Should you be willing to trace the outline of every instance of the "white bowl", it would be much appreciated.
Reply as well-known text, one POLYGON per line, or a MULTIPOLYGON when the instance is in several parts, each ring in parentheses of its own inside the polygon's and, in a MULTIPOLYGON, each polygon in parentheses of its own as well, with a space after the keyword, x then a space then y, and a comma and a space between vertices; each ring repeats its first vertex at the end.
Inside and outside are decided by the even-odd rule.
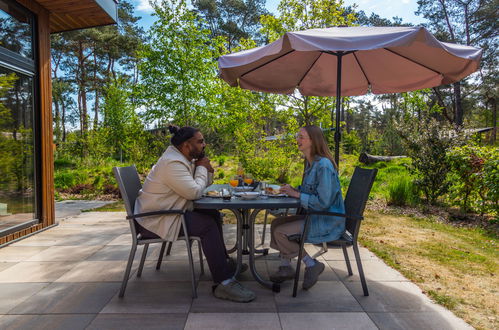
POLYGON ((236 195, 243 199, 247 200, 251 200, 256 199, 260 196, 260 193, 258 192, 241 192, 236 195))

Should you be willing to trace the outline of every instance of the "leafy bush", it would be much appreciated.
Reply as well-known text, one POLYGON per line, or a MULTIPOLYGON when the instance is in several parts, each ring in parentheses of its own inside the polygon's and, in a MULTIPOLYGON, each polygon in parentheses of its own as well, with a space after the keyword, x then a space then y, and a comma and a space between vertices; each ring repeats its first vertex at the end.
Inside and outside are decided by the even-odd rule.
POLYGON ((447 157, 453 171, 449 175, 452 183, 449 195, 449 198, 454 205, 459 205, 465 212, 470 211, 477 210, 482 213, 487 212, 492 212, 498 214, 499 186, 499 152, 497 148, 489 148, 470 145, 455 148, 447 153, 447 157))
POLYGON ((450 168, 446 154, 451 148, 462 143, 462 136, 450 125, 444 122, 440 122, 427 113, 423 111, 421 121, 416 128, 413 123, 409 122, 402 124, 399 128, 399 133, 403 139, 405 145, 409 155, 412 159, 412 163, 409 168, 411 172, 416 178, 415 183, 422 192, 429 204, 435 204, 438 198, 447 192, 449 185, 447 177, 450 168))

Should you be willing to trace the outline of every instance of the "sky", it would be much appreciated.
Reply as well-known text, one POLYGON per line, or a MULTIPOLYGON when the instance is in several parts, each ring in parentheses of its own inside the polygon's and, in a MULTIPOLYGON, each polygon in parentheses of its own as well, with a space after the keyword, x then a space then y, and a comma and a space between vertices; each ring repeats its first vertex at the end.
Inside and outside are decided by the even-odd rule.
MULTIPOLYGON (((358 6, 357 10, 363 10, 368 16, 373 12, 384 18, 392 19, 395 16, 401 17, 405 23, 421 24, 425 20, 413 13, 417 10, 417 0, 344 0, 344 4, 347 6, 356 3, 358 6)), ((140 23, 143 25, 144 29, 147 29, 153 24, 152 9, 149 4, 149 0, 131 0, 135 7, 136 15, 142 17, 140 23)), ((271 12, 276 13, 280 0, 267 0, 266 8, 271 12)))

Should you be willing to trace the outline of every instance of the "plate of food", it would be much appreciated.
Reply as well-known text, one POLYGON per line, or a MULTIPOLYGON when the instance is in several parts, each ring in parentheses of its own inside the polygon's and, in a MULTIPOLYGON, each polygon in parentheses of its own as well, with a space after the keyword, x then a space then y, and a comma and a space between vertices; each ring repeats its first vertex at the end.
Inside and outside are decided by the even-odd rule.
POLYGON ((209 197, 217 198, 221 198, 223 197, 221 193, 220 192, 215 190, 210 190, 212 191, 208 191, 204 193, 204 196, 209 197))
POLYGON ((266 187, 264 191, 265 191, 265 195, 269 196, 270 197, 283 197, 288 195, 280 193, 279 189, 278 188, 274 188, 269 186, 270 187, 266 187))

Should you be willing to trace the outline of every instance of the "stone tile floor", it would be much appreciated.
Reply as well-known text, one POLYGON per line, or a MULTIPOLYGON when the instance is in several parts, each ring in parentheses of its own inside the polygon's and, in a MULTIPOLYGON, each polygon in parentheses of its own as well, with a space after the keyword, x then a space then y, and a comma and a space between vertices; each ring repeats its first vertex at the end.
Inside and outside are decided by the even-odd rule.
MULTIPOLYGON (((220 329, 446 329, 467 329, 471 327, 444 308, 433 303, 414 285, 363 247, 361 253, 371 296, 363 296, 355 264, 352 264, 355 275, 348 277, 341 249, 332 248, 320 258, 327 266, 318 283, 309 291, 300 290, 297 298, 291 297, 292 283, 284 283, 280 293, 273 293, 253 281, 250 272, 241 275, 240 280, 257 293, 257 299, 247 305, 218 300, 212 296, 209 270, 201 279, 198 286, 198 299, 192 299, 185 245, 180 241, 173 246, 172 254, 164 259, 161 270, 154 269, 160 246, 150 246, 142 277, 137 278, 135 273, 141 251, 139 247, 125 297, 120 299, 118 293, 130 249, 131 239, 124 213, 87 212, 61 220, 58 226, 19 241, 0 249, 0 329, 220 329)), ((268 256, 258 258, 256 267, 264 277, 279 264, 276 252, 271 250, 268 256)), ((235 229, 234 225, 225 225, 227 244, 231 245, 234 241, 235 229)), ((313 253, 319 248, 308 245, 309 252, 313 253)))

